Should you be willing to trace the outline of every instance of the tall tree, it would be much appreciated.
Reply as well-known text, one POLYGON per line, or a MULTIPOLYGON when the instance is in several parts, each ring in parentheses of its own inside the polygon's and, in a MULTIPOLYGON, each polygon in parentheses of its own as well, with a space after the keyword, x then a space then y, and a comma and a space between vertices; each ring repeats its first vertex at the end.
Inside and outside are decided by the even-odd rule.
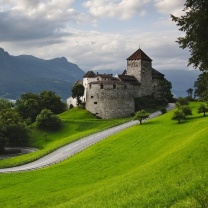
POLYGON ((202 99, 204 101, 208 101, 208 72, 203 72, 203 73, 199 75, 197 80, 194 85, 195 89, 195 95, 202 99))
POLYGON ((14 105, 14 104, 8 100, 3 98, 0 98, 0 110, 6 109, 10 109, 15 106, 14 105))
POLYGON ((78 107, 81 102, 80 97, 82 97, 84 94, 84 86, 81 84, 75 84, 73 88, 72 89, 72 97, 77 99, 77 103, 78 107))
POLYGON ((185 15, 178 17, 171 15, 172 20, 175 21, 180 28, 179 30, 186 32, 184 37, 179 37, 177 42, 178 42, 181 48, 186 49, 184 48, 189 48, 191 55, 189 59, 188 65, 192 65, 196 68, 199 68, 201 71, 208 70, 208 52, 207 48, 208 42, 208 1, 206 0, 186 0, 186 2, 184 5, 184 9, 185 15))
POLYGON ((55 94, 55 92, 51 91, 42 91, 39 96, 40 108, 41 110, 46 109, 47 109, 51 110, 54 114, 58 114, 64 112, 66 109, 66 104, 62 102, 60 97, 55 94))
POLYGON ((173 94, 171 92, 172 87, 172 83, 166 79, 164 79, 159 82, 160 88, 160 97, 164 99, 166 99, 171 102, 173 98, 173 94))
POLYGON ((195 91, 191 88, 187 89, 186 91, 188 95, 192 100, 193 97, 193 91, 195 91))

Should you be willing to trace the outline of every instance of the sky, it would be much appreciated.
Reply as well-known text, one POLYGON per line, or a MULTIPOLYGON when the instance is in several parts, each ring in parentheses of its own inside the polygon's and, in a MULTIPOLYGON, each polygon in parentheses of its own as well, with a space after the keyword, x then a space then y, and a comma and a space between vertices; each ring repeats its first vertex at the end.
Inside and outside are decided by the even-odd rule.
POLYGON ((92 70, 96 71, 103 70, 119 70, 123 71, 126 67, 126 59, 140 47, 153 61, 153 67, 159 71, 166 70, 184 70, 193 68, 187 66, 189 55, 188 49, 182 50, 176 42, 177 38, 184 35, 170 18, 170 14, 180 16, 184 7, 185 0, 83 0, 0 0, 0 47, 12 55, 19 55, 23 54, 32 55, 44 59, 52 59, 58 57, 66 57, 68 61, 76 64, 85 71, 92 70))

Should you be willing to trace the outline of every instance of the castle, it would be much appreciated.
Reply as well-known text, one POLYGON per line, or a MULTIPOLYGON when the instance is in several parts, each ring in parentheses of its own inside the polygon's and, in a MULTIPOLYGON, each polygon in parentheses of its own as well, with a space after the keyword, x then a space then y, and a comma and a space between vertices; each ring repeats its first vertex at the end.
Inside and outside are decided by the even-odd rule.
MULTIPOLYGON (((83 85, 85 89, 84 95, 81 99, 84 104, 85 102, 85 108, 92 113, 100 117, 105 119, 126 117, 130 115, 135 112, 135 98, 137 98, 150 95, 155 97, 159 97, 160 81, 164 79, 164 75, 156 70, 152 68, 152 60, 140 49, 139 49, 127 59, 127 69, 120 75, 116 75, 114 78, 112 74, 103 74, 95 73, 92 71, 88 71, 84 76, 82 81, 78 81, 76 84, 78 83, 83 85)), ((76 106, 76 99, 71 98, 67 98, 67 106, 76 106)))

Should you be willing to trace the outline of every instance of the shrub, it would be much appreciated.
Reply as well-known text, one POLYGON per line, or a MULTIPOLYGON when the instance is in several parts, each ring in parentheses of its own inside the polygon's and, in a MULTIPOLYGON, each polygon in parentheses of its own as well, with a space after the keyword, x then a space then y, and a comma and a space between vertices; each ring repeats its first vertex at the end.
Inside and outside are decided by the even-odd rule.
POLYGON ((61 122, 60 118, 56 115, 50 110, 46 109, 45 109, 43 110, 42 110, 40 114, 37 116, 36 120, 38 128, 48 130, 56 130, 60 128, 61 126, 61 122))
POLYGON ((162 114, 165 114, 167 111, 167 109, 165 108, 161 108, 160 110, 162 114))

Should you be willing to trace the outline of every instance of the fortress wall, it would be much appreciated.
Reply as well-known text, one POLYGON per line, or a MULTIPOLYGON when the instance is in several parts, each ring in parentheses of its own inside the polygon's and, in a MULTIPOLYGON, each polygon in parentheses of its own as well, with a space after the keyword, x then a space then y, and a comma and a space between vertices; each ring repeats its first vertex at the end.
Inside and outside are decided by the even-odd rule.
POLYGON ((89 88, 87 92, 87 96, 86 109, 100 117, 103 118, 107 119, 112 118, 118 118, 130 116, 135 111, 134 100, 134 86, 130 85, 128 85, 124 90, 124 85, 117 85, 115 90, 114 88, 113 90, 113 85, 105 84, 102 89, 101 89, 99 84, 91 84, 91 89, 89 88))

